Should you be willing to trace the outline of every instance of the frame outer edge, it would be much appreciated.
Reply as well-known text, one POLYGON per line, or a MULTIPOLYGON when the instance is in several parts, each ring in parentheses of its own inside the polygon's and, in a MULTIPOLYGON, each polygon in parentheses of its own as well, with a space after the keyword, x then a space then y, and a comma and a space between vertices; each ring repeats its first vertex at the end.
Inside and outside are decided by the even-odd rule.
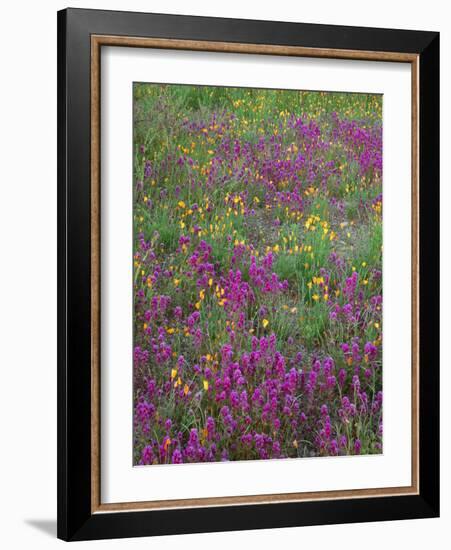
POLYGON ((66 417, 67 413, 66 392, 66 325, 67 321, 66 298, 66 219, 67 215, 66 202, 66 149, 67 143, 66 134, 67 130, 66 111, 66 42, 67 22, 66 11, 58 11, 57 16, 57 119, 58 123, 57 140, 57 201, 58 205, 57 222, 58 229, 57 246, 58 264, 57 283, 57 310, 58 314, 57 333, 58 346, 57 393, 57 432, 58 440, 57 447, 58 451, 57 472, 57 537, 66 540, 68 536, 67 525, 68 502, 67 483, 67 428, 66 417))
MULTIPOLYGON (((86 229, 80 226, 81 240, 74 252, 69 249, 75 242, 74 229, 84 220, 86 188, 81 189, 81 199, 76 190, 78 176, 88 169, 85 165, 74 171, 77 160, 85 161, 86 114, 80 111, 90 100, 85 97, 86 65, 90 46, 86 43, 90 34, 106 27, 113 34, 127 17, 128 25, 138 25, 138 17, 152 21, 150 33, 158 21, 164 21, 162 37, 173 32, 174 38, 183 39, 185 34, 201 35, 200 40, 208 40, 207 26, 216 22, 224 35, 224 27, 235 23, 242 29, 243 24, 259 26, 260 40, 267 44, 265 35, 273 22, 70 9, 58 12, 58 537, 68 541, 103 538, 435 517, 439 512, 439 443, 438 442, 438 216, 433 218, 438 205, 438 33, 335 27, 334 30, 347 29, 354 33, 345 42, 357 42, 362 30, 380 41, 384 33, 390 34, 390 41, 397 36, 398 43, 404 35, 411 44, 403 50, 420 54, 420 203, 428 214, 420 215, 420 273, 424 285, 420 284, 420 304, 424 306, 429 296, 434 304, 424 309, 420 324, 421 340, 428 338, 427 349, 420 348, 420 365, 432 364, 433 380, 420 380, 420 409, 431 415, 420 419, 420 496, 359 499, 359 506, 347 499, 325 506, 323 502, 273 504, 154 511, 89 514, 91 487, 86 491, 83 484, 92 475, 85 471, 86 449, 75 455, 69 452, 69 437, 79 438, 80 427, 74 428, 74 415, 78 414, 83 428, 87 415, 83 411, 86 391, 81 383, 86 377, 84 373, 81 381, 75 378, 76 362, 84 358, 85 348, 74 356, 66 355, 72 351, 78 337, 85 338, 86 327, 77 325, 85 311, 86 298, 82 293, 83 304, 74 308, 74 288, 79 283, 83 292, 86 281, 83 274, 77 275, 77 267, 85 268, 86 229), (424 259, 423 252, 432 261, 430 269, 424 259), (185 25, 177 32, 175 26, 183 20, 185 25), (434 236, 437 241, 431 245, 426 241, 434 236), (82 401, 74 408, 76 397, 82 401), (81 99, 73 93, 81 90, 81 99), (75 46, 78 48, 75 64, 75 46)), ((276 22, 278 33, 283 26, 311 30, 312 26, 324 33, 331 26, 276 22)))
POLYGON ((419 174, 420 190, 420 306, 420 363, 422 374, 420 381, 420 494, 430 508, 432 517, 438 517, 440 513, 440 426, 439 422, 440 400, 439 382, 440 372, 439 341, 439 282, 439 247, 440 229, 439 225, 440 165, 440 108, 439 104, 440 96, 439 78, 440 64, 440 34, 436 33, 427 48, 420 54, 420 97, 419 136, 420 158, 419 174))

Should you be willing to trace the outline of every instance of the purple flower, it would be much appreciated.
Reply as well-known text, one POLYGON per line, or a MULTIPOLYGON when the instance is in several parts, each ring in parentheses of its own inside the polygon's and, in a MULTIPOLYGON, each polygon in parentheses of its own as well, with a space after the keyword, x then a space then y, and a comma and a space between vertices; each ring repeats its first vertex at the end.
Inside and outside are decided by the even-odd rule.
POLYGON ((174 464, 179 464, 183 463, 183 458, 182 454, 179 449, 175 448, 172 454, 171 462, 174 464))
POLYGON ((154 458, 154 455, 152 447, 150 445, 146 445, 142 451, 141 458, 141 462, 143 465, 147 465, 152 463, 154 458))

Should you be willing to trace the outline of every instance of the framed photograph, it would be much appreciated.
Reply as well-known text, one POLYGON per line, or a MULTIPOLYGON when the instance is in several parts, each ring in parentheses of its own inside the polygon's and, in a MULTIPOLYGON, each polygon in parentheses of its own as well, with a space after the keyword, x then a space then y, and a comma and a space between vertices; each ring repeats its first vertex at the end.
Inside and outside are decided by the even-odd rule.
POLYGON ((430 32, 88 10, 68 9, 58 13, 58 263, 59 267, 58 464, 58 537, 76 540, 434 517, 439 515, 439 34, 430 32))

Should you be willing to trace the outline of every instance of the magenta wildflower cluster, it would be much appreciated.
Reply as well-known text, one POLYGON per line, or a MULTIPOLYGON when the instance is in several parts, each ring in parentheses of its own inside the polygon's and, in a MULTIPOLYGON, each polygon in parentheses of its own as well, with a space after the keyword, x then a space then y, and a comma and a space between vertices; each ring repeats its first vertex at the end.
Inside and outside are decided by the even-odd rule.
POLYGON ((382 98, 372 95, 153 85, 139 84, 134 89, 135 129, 134 254, 134 464, 139 465, 330 456, 381 453, 382 445, 382 98))

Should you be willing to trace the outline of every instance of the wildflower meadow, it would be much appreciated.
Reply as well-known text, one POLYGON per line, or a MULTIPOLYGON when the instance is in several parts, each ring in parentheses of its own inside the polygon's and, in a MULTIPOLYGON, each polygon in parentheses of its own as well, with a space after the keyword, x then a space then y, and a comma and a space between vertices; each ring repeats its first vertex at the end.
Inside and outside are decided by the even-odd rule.
POLYGON ((133 244, 134 326, 133 396, 134 402, 134 465, 142 465, 375 454, 382 452, 382 99, 381 95, 135 83, 133 90, 134 128, 134 240, 133 244))

